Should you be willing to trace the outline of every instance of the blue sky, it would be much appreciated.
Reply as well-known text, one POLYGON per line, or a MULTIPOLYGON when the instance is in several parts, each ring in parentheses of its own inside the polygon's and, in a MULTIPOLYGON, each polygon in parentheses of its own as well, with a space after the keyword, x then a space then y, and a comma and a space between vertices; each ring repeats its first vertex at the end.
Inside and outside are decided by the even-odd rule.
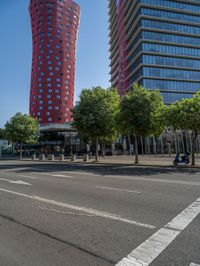
MULTIPOLYGON (((6 121, 17 112, 28 113, 29 107, 29 96, 32 50, 31 30, 28 10, 29 0, 0 0, 0 31, 1 35, 0 40, 0 127, 3 127, 6 121)), ((81 89, 99 85, 105 87, 109 87, 109 72, 108 33, 107 0, 75 0, 81 6, 81 22, 79 32, 77 51, 76 74, 75 99, 78 99, 81 89)))

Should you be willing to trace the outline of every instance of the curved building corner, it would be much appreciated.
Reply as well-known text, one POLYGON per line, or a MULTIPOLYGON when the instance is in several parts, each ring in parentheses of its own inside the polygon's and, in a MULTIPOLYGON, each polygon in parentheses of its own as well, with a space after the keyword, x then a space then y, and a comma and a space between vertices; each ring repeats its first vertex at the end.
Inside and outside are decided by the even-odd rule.
POLYGON ((29 11, 31 20, 33 49, 32 62, 31 84, 30 93, 30 115, 33 117, 38 119, 40 126, 60 127, 68 124, 72 122, 71 111, 70 111, 73 107, 74 98, 75 64, 76 59, 75 55, 78 30, 80 19, 80 8, 73 0, 53 0, 49 1, 41 0, 30 0, 29 11))

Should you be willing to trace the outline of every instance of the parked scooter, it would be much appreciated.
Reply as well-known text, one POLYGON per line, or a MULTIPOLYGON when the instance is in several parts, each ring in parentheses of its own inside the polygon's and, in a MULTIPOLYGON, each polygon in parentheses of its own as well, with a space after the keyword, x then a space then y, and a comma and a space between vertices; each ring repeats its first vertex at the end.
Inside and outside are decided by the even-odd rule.
POLYGON ((181 154, 177 153, 174 161, 173 162, 174 166, 182 165, 184 166, 190 164, 190 154, 188 151, 185 155, 181 156, 181 157, 180 159, 180 155, 181 154))

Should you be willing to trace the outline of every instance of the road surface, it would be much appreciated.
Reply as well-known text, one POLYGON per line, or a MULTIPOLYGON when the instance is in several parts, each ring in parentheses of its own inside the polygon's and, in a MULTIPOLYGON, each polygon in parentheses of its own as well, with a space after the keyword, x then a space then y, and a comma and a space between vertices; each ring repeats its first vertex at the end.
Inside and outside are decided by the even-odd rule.
POLYGON ((0 266, 19 266, 23 265, 32 266, 102 266, 106 265, 131 266, 146 265, 157 266, 200 266, 200 169, 191 169, 163 167, 137 167, 114 165, 52 162, 8 161, 0 161, 0 266))

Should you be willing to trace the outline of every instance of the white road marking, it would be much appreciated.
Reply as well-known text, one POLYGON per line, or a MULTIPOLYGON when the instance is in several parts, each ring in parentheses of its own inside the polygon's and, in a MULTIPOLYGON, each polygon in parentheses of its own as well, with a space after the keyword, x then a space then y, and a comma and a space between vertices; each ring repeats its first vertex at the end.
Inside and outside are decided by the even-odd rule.
POLYGON ((27 170, 28 168, 29 167, 25 167, 21 168, 14 168, 1 170, 1 171, 6 172, 12 172, 17 170, 17 171, 21 170, 19 171, 23 170, 27 170))
POLYGON ((132 220, 120 217, 121 216, 112 213, 104 212, 90 208, 86 208, 81 206, 78 206, 60 202, 53 200, 48 199, 37 196, 33 196, 14 191, 8 190, 1 188, 0 187, 0 191, 20 196, 31 199, 39 201, 44 203, 53 205, 59 207, 61 207, 74 210, 77 211, 89 214, 99 217, 105 218, 118 221, 120 222, 124 222, 130 224, 141 227, 143 227, 151 229, 155 229, 155 226, 148 224, 142 223, 132 220))
POLYGON ((71 179, 75 178, 75 177, 67 175, 61 174, 51 173, 53 172, 49 173, 51 172, 42 173, 36 172, 31 172, 32 174, 39 175, 43 175, 56 177, 60 177, 71 178, 71 179))
POLYGON ((12 180, 8 179, 0 178, 0 181, 5 181, 11 184, 27 185, 32 185, 32 184, 19 180, 12 180))
POLYGON ((200 264, 191 263, 190 266, 200 266, 200 264))
POLYGON ((88 176, 89 175, 94 176, 98 176, 99 178, 99 176, 103 177, 103 175, 99 174, 97 174, 89 172, 75 171, 75 173, 80 175, 84 175, 88 176))
POLYGON ((32 184, 25 182, 21 180, 16 180, 18 181, 12 181, 8 183, 13 184, 24 185, 28 185, 31 186, 32 184))
POLYGON ((133 251, 125 258, 123 258, 120 262, 115 265, 119 266, 147 266, 151 263, 158 257, 161 252, 165 250, 170 243, 196 218, 200 213, 200 198, 199 198, 194 202, 170 222, 154 234, 133 251))
POLYGON ((140 194, 142 192, 137 191, 122 189, 109 187, 97 186, 94 187, 108 190, 112 190, 125 192, 132 193, 140 194))
POLYGON ((56 177, 61 177, 72 178, 73 180, 74 177, 68 175, 56 174, 51 174, 51 176, 56 177))
POLYGON ((145 181, 152 182, 165 183, 174 184, 187 185, 196 186, 200 186, 200 182, 196 181, 187 181, 179 180, 167 179, 151 178, 140 177, 132 176, 116 176, 110 175, 106 175, 102 177, 109 178, 114 178, 128 180, 145 181))
POLYGON ((31 172, 31 174, 40 175, 49 175, 47 176, 51 175, 51 173, 47 172, 42 173, 44 172, 31 172))
POLYGON ((17 177, 21 177, 33 179, 38 179, 38 177, 29 176, 25 175, 17 175, 17 177))

